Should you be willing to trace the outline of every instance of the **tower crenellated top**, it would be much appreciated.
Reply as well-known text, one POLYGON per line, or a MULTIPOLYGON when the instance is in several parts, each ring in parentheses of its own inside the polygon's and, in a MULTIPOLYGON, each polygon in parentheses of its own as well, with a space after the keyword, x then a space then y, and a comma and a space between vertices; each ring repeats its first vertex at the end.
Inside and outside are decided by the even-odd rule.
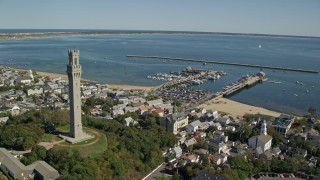
POLYGON ((72 56, 79 56, 80 55, 80 51, 79 50, 75 50, 69 49, 68 51, 69 57, 72 56))
POLYGON ((79 59, 80 51, 78 50, 70 50, 72 49, 68 50, 69 60, 69 65, 79 65, 79 59))

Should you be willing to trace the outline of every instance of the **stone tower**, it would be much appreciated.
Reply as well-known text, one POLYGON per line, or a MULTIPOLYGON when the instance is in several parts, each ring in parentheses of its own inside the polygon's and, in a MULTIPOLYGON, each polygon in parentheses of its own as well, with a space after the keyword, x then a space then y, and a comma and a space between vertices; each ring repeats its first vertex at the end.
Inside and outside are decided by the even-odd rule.
POLYGON ((81 112, 81 101, 80 82, 82 69, 80 64, 79 63, 79 57, 80 53, 79 50, 70 50, 68 51, 69 59, 69 63, 67 66, 67 72, 69 83, 69 89, 70 111, 70 136, 74 138, 80 137, 83 133, 82 131, 81 112))
POLYGON ((94 137, 90 135, 83 132, 82 128, 81 113, 82 113, 81 106, 81 97, 80 84, 82 69, 80 64, 79 63, 79 59, 80 51, 78 50, 68 50, 69 59, 69 63, 67 66, 67 72, 69 83, 69 89, 70 111, 70 134, 66 138, 68 142, 75 143, 92 138, 94 137))

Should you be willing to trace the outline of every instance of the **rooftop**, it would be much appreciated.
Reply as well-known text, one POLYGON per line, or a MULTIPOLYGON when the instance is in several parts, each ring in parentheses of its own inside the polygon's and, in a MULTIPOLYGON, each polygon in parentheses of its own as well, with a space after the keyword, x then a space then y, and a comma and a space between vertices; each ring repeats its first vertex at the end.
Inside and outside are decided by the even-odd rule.
POLYGON ((286 128, 287 127, 293 123, 294 121, 294 117, 292 116, 281 114, 283 115, 278 116, 280 117, 275 118, 275 119, 272 124, 272 126, 277 126, 286 128))

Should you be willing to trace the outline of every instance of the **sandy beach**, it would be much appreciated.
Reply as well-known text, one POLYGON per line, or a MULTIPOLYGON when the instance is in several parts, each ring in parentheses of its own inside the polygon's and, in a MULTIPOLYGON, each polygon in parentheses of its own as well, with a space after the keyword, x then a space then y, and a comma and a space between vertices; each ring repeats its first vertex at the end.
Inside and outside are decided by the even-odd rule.
POLYGON ((199 106, 198 107, 209 109, 212 108, 217 110, 218 111, 224 112, 235 116, 241 117, 245 115, 246 114, 261 114, 276 117, 280 115, 282 113, 273 111, 264 108, 258 107, 257 107, 245 104, 221 97, 222 98, 216 98, 212 100, 206 102, 206 103, 199 106))

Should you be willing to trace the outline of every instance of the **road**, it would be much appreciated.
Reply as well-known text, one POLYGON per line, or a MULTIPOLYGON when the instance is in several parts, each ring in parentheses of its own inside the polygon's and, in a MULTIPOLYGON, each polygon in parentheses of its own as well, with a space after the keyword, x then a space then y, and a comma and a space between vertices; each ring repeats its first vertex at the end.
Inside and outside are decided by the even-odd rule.
POLYGON ((170 177, 173 175, 166 174, 165 171, 165 164, 163 164, 159 166, 148 175, 144 178, 141 180, 154 180, 158 177, 168 177, 170 180, 170 177))

